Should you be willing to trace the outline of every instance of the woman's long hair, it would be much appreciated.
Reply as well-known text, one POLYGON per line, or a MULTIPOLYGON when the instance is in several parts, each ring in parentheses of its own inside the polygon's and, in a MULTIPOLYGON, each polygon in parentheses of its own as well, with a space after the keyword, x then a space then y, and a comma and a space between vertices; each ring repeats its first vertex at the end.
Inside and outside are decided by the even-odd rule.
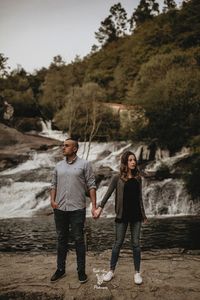
POLYGON ((134 153, 130 151, 127 151, 123 153, 121 157, 120 172, 120 177, 122 180, 127 181, 128 179, 128 159, 130 155, 133 155, 135 159, 136 163, 136 167, 132 170, 131 169, 132 176, 136 178, 137 179, 141 178, 140 177, 140 173, 137 165, 137 161, 136 157, 134 153))

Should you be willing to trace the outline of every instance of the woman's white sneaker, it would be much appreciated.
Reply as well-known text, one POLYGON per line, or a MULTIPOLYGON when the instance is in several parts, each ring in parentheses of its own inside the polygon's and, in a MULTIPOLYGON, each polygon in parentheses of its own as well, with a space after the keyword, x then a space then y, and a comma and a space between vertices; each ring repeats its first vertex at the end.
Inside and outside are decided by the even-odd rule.
POLYGON ((111 269, 108 273, 103 276, 103 281, 107 282, 111 280, 114 276, 113 270, 112 272, 111 269))
POLYGON ((140 273, 138 272, 134 274, 134 280, 135 284, 141 284, 142 282, 142 278, 140 273))

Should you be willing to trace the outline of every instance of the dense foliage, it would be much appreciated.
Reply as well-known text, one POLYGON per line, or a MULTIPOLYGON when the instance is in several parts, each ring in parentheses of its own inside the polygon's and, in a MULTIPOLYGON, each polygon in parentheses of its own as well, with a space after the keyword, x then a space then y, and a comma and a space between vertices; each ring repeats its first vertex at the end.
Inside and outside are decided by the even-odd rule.
MULTIPOLYGON (((110 8, 109 15, 100 25, 99 30, 95 33, 99 43, 84 59, 76 58, 71 64, 66 64, 60 55, 56 56, 48 69, 43 69, 36 71, 32 74, 27 74, 25 70, 20 69, 8 72, 7 59, 0 53, 0 93, 1 101, 7 101, 15 107, 15 118, 23 117, 41 117, 45 119, 54 119, 56 126, 61 129, 69 130, 69 121, 68 116, 70 112, 69 99, 73 99, 73 107, 78 107, 76 111, 75 124, 71 130, 75 130, 78 135, 83 136, 83 122, 84 116, 90 115, 94 102, 92 96, 88 94, 82 98, 81 92, 89 86, 96 84, 96 90, 101 90, 104 99, 95 98, 95 105, 101 107, 101 112, 96 108, 100 124, 95 136, 107 135, 108 139, 115 136, 116 127, 118 131, 117 139, 125 138, 150 140, 156 137, 158 145, 173 152, 179 149, 184 145, 189 145, 191 138, 199 135, 198 121, 199 117, 200 90, 199 86, 200 76, 200 41, 199 37, 200 27, 200 3, 196 0, 184 1, 178 9, 174 0, 164 0, 162 13, 156 0, 140 0, 138 6, 133 12, 129 21, 127 17, 127 13, 119 2, 110 8), (130 115, 125 118, 119 118, 103 106, 107 102, 121 103, 129 106, 130 115), (141 106, 145 111, 144 118, 136 123, 134 117, 134 105, 141 106), (104 132, 106 127, 105 120, 109 120, 110 125, 114 119, 115 126, 109 126, 109 133, 104 132), (74 91, 79 91, 79 96, 73 96, 74 91)), ((90 125, 88 130, 92 130, 90 125)))

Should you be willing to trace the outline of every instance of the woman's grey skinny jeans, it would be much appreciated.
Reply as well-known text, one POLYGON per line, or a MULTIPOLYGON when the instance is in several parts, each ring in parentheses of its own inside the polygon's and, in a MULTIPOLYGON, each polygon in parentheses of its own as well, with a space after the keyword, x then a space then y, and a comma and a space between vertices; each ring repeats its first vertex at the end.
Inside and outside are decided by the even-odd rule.
MULTIPOLYGON (((112 252, 110 264, 110 269, 114 271, 119 257, 120 250, 124 241, 124 240, 128 225, 128 223, 118 223, 116 221, 115 226, 115 241, 112 250, 112 252)), ((139 272, 140 270, 141 253, 140 246, 140 235, 141 223, 142 222, 138 221, 133 223, 129 223, 130 224, 131 240, 131 244, 133 252, 133 256, 135 271, 139 272)))

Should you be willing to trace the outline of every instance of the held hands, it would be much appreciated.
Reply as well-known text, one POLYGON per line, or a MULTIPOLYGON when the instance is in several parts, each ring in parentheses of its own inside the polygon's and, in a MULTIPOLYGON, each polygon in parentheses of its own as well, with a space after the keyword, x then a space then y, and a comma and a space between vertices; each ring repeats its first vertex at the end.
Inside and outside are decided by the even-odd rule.
POLYGON ((100 217, 102 210, 102 209, 103 208, 99 207, 95 209, 92 209, 92 215, 94 219, 98 219, 100 217))

